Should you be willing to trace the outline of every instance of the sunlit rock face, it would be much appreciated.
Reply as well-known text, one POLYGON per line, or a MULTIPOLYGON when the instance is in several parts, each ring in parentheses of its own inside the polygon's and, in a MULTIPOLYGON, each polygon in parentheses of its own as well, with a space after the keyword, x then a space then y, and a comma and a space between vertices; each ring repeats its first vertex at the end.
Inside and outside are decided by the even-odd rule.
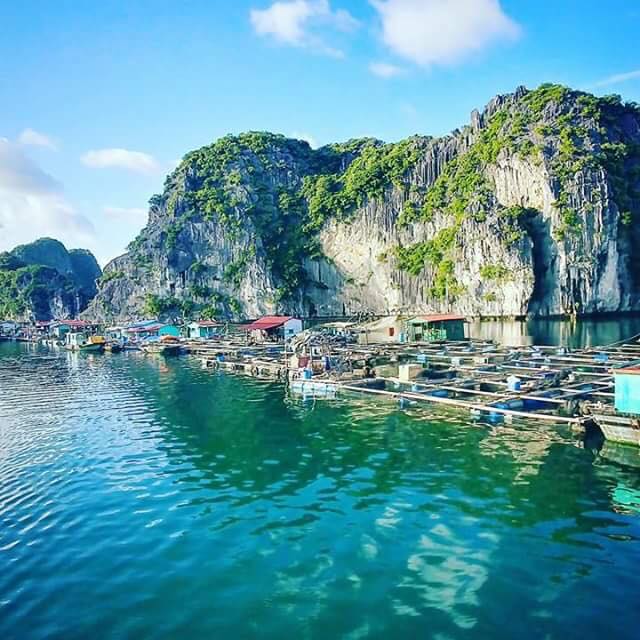
POLYGON ((635 310, 640 309, 640 256, 632 248, 640 245, 640 112, 636 105, 574 91, 555 85, 545 85, 531 92, 521 87, 515 93, 494 98, 481 113, 473 112, 470 125, 440 139, 417 136, 391 145, 365 138, 314 150, 305 142, 263 132, 229 136, 186 155, 177 169, 167 177, 163 193, 151 198, 148 224, 126 254, 109 263, 87 315, 98 318, 127 318, 157 313, 241 318, 276 312, 324 316, 452 311, 475 316, 541 316, 635 310))

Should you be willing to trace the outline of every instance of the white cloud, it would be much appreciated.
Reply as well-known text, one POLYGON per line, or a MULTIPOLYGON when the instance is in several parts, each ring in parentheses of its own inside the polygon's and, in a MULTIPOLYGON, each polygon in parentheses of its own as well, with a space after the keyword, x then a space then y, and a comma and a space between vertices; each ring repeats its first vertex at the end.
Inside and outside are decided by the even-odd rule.
POLYGON ((520 33, 520 27, 502 11, 499 0, 369 0, 380 16, 383 42, 398 56, 422 66, 456 63, 483 49, 494 41, 502 39, 515 39, 520 33))
POLYGON ((32 241, 40 237, 47 236, 59 239, 69 247, 95 248, 95 231, 90 221, 74 209, 64 196, 61 185, 25 155, 22 147, 5 139, 0 139, 0 251, 11 249, 17 245, 32 241))
POLYGON ((318 143, 316 139, 311 135, 307 133, 295 131, 291 135, 292 138, 305 141, 314 149, 318 148, 318 143))
POLYGON ((306 37, 304 25, 313 14, 312 5, 304 0, 297 0, 293 2, 276 2, 267 9, 263 10, 252 9, 250 13, 250 18, 255 31, 261 35, 269 35, 282 42, 295 45, 301 45, 306 37))
POLYGON ((104 213, 107 217, 126 220, 133 222, 137 222, 141 219, 146 219, 148 211, 143 208, 129 208, 106 206, 103 209, 104 213))
MULTIPOLYGON (((328 10, 329 21, 339 30, 345 32, 350 32, 356 30, 360 25, 359 21, 352 16, 347 10, 339 9, 332 13, 328 10)), ((328 2, 326 4, 328 8, 328 2)))
POLYGON ((369 69, 371 73, 380 77, 384 78, 388 78, 395 77, 401 75, 405 73, 404 69, 398 66, 391 64, 383 62, 374 62, 369 65, 369 69))
POLYGON ((57 146, 50 137, 46 135, 29 128, 27 128, 21 132, 18 138, 18 142, 22 145, 29 146, 36 146, 45 147, 53 150, 57 150, 57 146))
POLYGON ((417 118, 419 114, 417 107, 411 103, 407 102, 399 104, 399 109, 402 114, 411 119, 417 118))
POLYGON ((272 38, 281 43, 299 47, 305 47, 335 57, 344 57, 343 51, 327 45, 321 37, 317 35, 316 30, 323 27, 346 32, 356 29, 360 24, 348 11, 341 9, 333 11, 328 0, 278 0, 265 9, 251 9, 250 14, 250 21, 257 34, 272 38))
POLYGON ((635 70, 629 72, 614 74, 598 81, 591 85, 593 88, 602 87, 618 84, 631 80, 640 78, 640 70, 635 70))
POLYGON ((146 153, 118 148, 108 148, 110 149, 91 150, 84 154, 81 158, 82 163, 91 168, 118 168, 145 174, 154 174, 161 171, 161 166, 154 157, 146 153))

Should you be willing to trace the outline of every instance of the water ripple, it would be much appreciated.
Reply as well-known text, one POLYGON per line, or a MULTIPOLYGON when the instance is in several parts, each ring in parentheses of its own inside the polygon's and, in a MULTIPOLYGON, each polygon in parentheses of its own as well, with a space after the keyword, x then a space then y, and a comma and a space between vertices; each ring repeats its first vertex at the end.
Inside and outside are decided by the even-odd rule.
POLYGON ((569 432, 538 425, 480 425, 448 411, 402 410, 393 402, 354 398, 309 403, 286 395, 281 386, 204 370, 186 359, 167 361, 138 354, 83 356, 0 344, 0 634, 2 638, 221 637, 372 637, 497 638, 637 636, 636 596, 640 589, 633 568, 640 560, 640 482, 638 469, 619 462, 627 458, 611 447, 597 456, 569 432), (504 624, 518 611, 518 626, 504 624))

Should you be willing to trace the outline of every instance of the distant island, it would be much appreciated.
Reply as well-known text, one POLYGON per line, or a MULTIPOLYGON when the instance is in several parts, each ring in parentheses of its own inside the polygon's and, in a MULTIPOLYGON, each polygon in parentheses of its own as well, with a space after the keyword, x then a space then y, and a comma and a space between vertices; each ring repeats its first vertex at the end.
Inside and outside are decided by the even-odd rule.
MULTIPOLYGON (((306 316, 347 316, 364 312, 372 314, 454 312, 470 316, 551 316, 640 310, 640 237, 640 108, 615 96, 600 97, 548 83, 530 91, 520 86, 514 93, 493 98, 482 112, 473 111, 470 124, 442 138, 415 136, 393 144, 366 137, 313 149, 305 142, 270 133, 252 132, 225 138, 186 154, 179 166, 166 178, 164 192, 151 197, 148 224, 123 255, 109 263, 97 283, 97 291, 83 316, 102 321, 161 316, 240 319, 272 313, 289 313, 306 316)), ((4 316, 11 309, 12 272, 0 267, 4 316)), ((78 310, 94 295, 85 282, 78 310)), ((59 304, 41 304, 49 313, 59 304)))
POLYGON ((96 281, 101 276, 101 269, 92 253, 83 249, 67 250, 61 242, 48 238, 42 238, 32 243, 20 246, 9 252, 0 253, 0 318, 18 320, 48 320, 54 318, 73 318, 82 312, 97 292, 96 281))

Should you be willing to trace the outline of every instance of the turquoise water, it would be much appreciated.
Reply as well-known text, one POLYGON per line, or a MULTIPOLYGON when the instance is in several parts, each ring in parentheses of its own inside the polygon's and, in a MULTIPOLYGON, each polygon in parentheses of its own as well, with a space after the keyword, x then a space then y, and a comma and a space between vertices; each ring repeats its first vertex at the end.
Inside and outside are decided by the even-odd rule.
POLYGON ((466 422, 464 415, 400 409, 394 404, 351 399, 307 401, 287 397, 282 386, 202 370, 188 358, 165 360, 140 354, 72 355, 0 343, 0 639, 74 638, 464 638, 637 638, 640 621, 640 454, 616 446, 599 451, 566 429, 539 425, 488 426, 466 422))

